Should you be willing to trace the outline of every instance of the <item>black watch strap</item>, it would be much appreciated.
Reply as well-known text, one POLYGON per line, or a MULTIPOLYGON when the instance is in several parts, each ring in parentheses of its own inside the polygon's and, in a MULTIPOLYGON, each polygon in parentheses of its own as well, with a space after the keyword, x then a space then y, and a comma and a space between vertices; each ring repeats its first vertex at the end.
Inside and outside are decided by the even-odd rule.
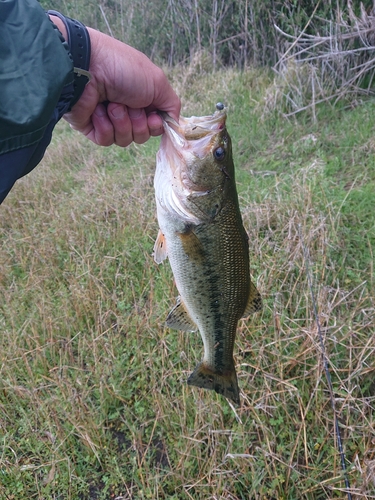
POLYGON ((90 66, 91 46, 89 34, 85 26, 79 21, 69 18, 54 10, 49 10, 46 14, 56 16, 64 22, 68 36, 68 43, 74 66, 74 95, 70 105, 70 110, 81 96, 84 90, 86 85, 90 80, 90 75, 88 71, 90 66))

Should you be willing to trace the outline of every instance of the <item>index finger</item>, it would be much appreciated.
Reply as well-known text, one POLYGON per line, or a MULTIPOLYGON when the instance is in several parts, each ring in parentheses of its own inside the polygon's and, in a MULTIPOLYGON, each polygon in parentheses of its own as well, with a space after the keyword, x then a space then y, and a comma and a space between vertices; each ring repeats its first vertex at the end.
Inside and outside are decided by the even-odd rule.
POLYGON ((173 118, 178 122, 180 114, 181 106, 181 102, 179 98, 166 77, 164 73, 161 70, 161 76, 160 81, 155 87, 157 91, 151 104, 147 109, 147 114, 152 111, 158 111, 156 110, 167 112, 173 118))

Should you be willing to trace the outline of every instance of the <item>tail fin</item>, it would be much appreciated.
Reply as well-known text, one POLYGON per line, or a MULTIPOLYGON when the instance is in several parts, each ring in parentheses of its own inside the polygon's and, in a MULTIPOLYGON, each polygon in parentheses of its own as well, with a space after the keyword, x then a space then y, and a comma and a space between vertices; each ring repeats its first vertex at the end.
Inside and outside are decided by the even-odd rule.
POLYGON ((224 373, 219 373, 212 370, 204 363, 200 363, 195 369, 186 382, 191 385, 215 391, 220 394, 233 401, 238 405, 240 404, 239 390, 235 368, 233 363, 233 369, 229 370, 224 373))

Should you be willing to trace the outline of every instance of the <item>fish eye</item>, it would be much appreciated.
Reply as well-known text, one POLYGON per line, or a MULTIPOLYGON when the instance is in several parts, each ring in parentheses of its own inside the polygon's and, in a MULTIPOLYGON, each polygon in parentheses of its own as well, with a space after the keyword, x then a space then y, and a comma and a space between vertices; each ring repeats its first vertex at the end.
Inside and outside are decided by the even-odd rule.
POLYGON ((225 149, 222 147, 220 146, 214 150, 213 154, 215 159, 219 161, 222 161, 225 157, 225 153, 226 155, 225 149))

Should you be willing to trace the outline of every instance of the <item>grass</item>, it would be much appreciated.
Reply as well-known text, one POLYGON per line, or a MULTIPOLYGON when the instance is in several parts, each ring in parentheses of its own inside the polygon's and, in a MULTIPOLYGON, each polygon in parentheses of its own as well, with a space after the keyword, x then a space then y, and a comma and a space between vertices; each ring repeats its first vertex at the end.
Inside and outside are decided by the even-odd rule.
POLYGON ((219 395, 187 386, 185 380, 203 353, 199 334, 184 334, 162 326, 176 294, 168 264, 157 266, 150 255, 157 230, 152 182, 158 139, 126 149, 95 147, 60 123, 42 165, 19 183, 1 207, 0 251, 0 497, 9 500, 35 499, 249 499, 270 500, 347 498, 335 438, 333 419, 306 270, 306 249, 331 374, 353 498, 375 499, 375 363, 374 201, 375 193, 373 102, 365 102, 355 108, 316 109, 316 124, 306 114, 290 121, 275 113, 261 113, 273 82, 267 73, 254 71, 170 75, 183 100, 184 114, 209 114, 218 100, 229 104, 228 128, 232 136, 240 202, 250 241, 253 277, 264 298, 263 312, 239 324, 235 353, 243 406, 235 410, 219 395))

